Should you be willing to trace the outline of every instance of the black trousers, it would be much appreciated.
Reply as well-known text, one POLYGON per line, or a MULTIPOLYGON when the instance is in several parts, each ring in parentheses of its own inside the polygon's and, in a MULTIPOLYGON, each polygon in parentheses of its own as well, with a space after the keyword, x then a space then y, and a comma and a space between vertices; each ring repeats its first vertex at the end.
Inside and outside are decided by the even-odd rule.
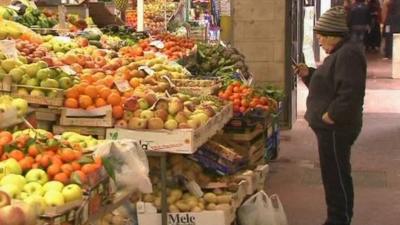
POLYGON ((353 182, 351 174, 351 165, 350 161, 351 151, 351 147, 358 136, 360 132, 361 128, 342 131, 324 129, 313 128, 318 140, 318 145, 321 171, 322 179, 325 192, 325 196, 327 207, 327 219, 325 225, 350 225, 353 214, 353 205, 354 199, 353 182))

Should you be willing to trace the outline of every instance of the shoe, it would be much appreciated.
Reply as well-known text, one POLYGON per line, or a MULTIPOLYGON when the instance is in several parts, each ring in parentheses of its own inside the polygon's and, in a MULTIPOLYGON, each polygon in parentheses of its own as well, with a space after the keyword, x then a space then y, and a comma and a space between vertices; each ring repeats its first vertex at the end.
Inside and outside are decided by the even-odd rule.
POLYGON ((390 58, 386 57, 385 56, 382 60, 386 61, 391 60, 390 58))

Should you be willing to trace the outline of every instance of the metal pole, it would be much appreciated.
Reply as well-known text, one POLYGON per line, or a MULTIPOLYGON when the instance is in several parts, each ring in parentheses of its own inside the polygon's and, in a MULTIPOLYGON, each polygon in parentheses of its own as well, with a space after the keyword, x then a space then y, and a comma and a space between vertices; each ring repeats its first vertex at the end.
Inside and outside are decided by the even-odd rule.
POLYGON ((161 172, 161 196, 162 206, 161 211, 162 221, 162 225, 167 225, 168 221, 167 216, 167 205, 168 207, 167 198, 167 184, 166 186, 167 180, 166 174, 167 168, 167 153, 161 153, 161 164, 160 162, 161 172))

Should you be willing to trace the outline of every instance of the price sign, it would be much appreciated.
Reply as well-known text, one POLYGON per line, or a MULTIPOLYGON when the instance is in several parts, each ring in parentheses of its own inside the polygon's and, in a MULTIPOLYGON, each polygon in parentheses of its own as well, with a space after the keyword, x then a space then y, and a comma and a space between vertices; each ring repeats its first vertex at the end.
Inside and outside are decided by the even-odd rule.
POLYGON ((152 75, 156 72, 147 66, 141 66, 137 69, 144 71, 146 74, 151 75, 152 75))
POLYGON ((77 74, 75 70, 73 70, 70 66, 66 65, 62 66, 61 65, 60 69, 67 74, 73 76, 77 74))
POLYGON ((185 186, 190 193, 199 198, 203 196, 204 194, 199 184, 198 184, 194 181, 187 181, 189 182, 185 182, 185 186))
POLYGON ((0 49, 7 58, 17 58, 18 56, 18 51, 16 47, 16 43, 15 40, 1 40, 0 43, 0 49))
POLYGON ((152 41, 150 44, 150 46, 153 46, 159 49, 163 49, 165 46, 163 42, 159 40, 154 40, 156 41, 152 41))
POLYGON ((116 86, 120 92, 125 92, 131 90, 132 88, 127 80, 115 80, 114 82, 116 86))

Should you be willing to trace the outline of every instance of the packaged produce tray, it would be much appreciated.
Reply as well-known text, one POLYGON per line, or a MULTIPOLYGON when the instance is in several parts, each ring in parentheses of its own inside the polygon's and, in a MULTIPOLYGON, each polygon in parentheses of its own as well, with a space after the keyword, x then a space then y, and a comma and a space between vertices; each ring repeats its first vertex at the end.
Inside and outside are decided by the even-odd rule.
POLYGON ((168 130, 138 130, 116 129, 107 129, 106 135, 106 139, 111 139, 115 140, 120 139, 136 139, 144 150, 163 152, 167 152, 183 154, 191 154, 193 153, 219 131, 223 128, 225 124, 229 121, 233 114, 233 110, 232 103, 224 107, 220 112, 213 117, 203 126, 197 129, 178 129, 170 131, 168 130))
POLYGON ((78 126, 85 127, 83 126, 92 127, 112 127, 113 125, 112 111, 111 106, 107 105, 107 106, 102 107, 91 110, 73 109, 63 108, 61 112, 60 125, 65 126, 78 126))
POLYGON ((0 82, 0 91, 9 92, 11 91, 11 85, 12 81, 11 76, 6 75, 0 82))
POLYGON ((64 101, 64 93, 62 89, 49 88, 35 87, 23 85, 13 85, 12 88, 11 96, 16 98, 20 98, 25 99, 28 103, 33 104, 40 105, 53 106, 60 107, 63 105, 64 101), (44 92, 54 91, 55 93, 55 97, 41 96, 23 95, 17 92, 18 87, 22 88, 31 89, 36 89, 40 90, 44 92))
POLYGON ((212 95, 218 92, 218 91, 221 87, 221 83, 216 80, 208 80, 188 79, 174 79, 171 81, 175 84, 178 91, 188 93, 194 95, 201 95, 199 96, 206 95, 212 95))
POLYGON ((61 134, 65 132, 73 132, 78 133, 82 135, 89 135, 95 137, 100 140, 106 139, 105 138, 106 132, 106 128, 102 127, 91 127, 71 126, 66 126, 54 125, 53 128, 53 133, 56 134, 61 134))

